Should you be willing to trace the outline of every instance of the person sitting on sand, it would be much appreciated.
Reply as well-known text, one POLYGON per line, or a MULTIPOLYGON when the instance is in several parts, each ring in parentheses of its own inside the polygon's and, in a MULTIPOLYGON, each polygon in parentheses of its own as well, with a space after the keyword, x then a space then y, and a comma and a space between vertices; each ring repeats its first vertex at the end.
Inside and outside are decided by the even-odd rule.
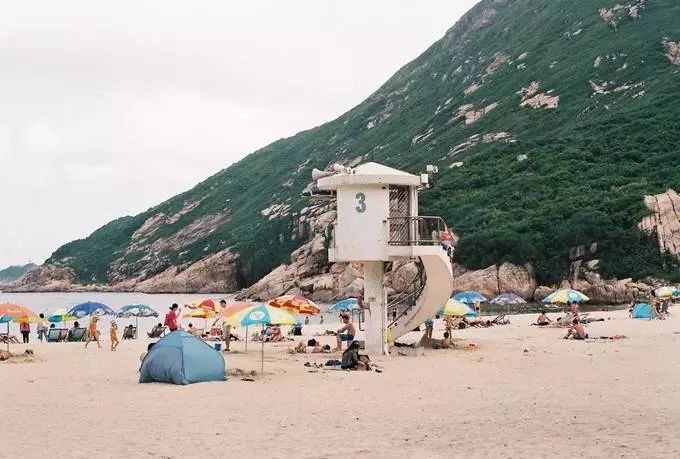
POLYGON ((582 324, 580 323, 578 318, 574 318, 572 324, 567 333, 564 339, 568 339, 571 335, 575 340, 583 340, 589 337, 587 333, 586 333, 584 328, 582 324))
POLYGON ((282 341, 284 337, 281 330, 280 326, 273 326, 272 329, 271 341, 274 342, 278 342, 282 341))
POLYGON ((367 363, 367 356, 361 356, 365 358, 360 358, 358 351, 360 347, 358 341, 352 341, 348 346, 347 350, 344 351, 341 360, 341 369, 348 370, 366 370, 370 368, 367 363))
POLYGON ((92 317, 92 318, 88 327, 85 347, 86 349, 90 341, 96 341, 99 349, 101 346, 99 339, 99 333, 97 328, 99 317, 96 315, 92 317))
POLYGON ((304 341, 300 341, 295 348, 288 351, 291 353, 322 353, 326 347, 330 350, 330 346, 326 345, 327 346, 321 346, 321 343, 316 340, 312 338, 312 339, 308 340, 306 345, 304 341))
POLYGON ((344 316, 342 320, 343 320, 344 326, 337 330, 336 342, 336 346, 335 351, 339 351, 342 350, 342 342, 345 341, 349 342, 353 342, 356 333, 354 325, 350 321, 349 316, 344 316))
POLYGON ((111 350, 111 351, 115 351, 116 350, 119 343, 119 341, 117 335, 118 327, 116 322, 115 320, 111 322, 110 330, 111 350))
POLYGON ((444 337, 441 341, 437 339, 431 340, 431 347, 434 349, 449 349, 454 347, 453 340, 452 342, 451 335, 447 332, 444 333, 444 337))
POLYGON ((545 310, 543 310, 536 320, 535 324, 532 325, 542 326, 546 326, 552 323, 552 321, 547 315, 545 310))

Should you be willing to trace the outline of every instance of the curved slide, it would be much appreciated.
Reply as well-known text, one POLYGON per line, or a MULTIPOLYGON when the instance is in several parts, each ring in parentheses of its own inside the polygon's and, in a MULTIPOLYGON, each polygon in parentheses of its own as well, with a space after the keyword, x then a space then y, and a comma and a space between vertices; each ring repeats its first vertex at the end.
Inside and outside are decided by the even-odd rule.
POLYGON ((439 309, 446 304, 451 295, 453 280, 451 264, 446 252, 439 246, 419 246, 414 248, 420 258, 425 270, 426 279, 424 288, 417 298, 414 306, 409 309, 395 321, 390 327, 392 339, 395 340, 421 325, 425 321, 434 317, 439 309))

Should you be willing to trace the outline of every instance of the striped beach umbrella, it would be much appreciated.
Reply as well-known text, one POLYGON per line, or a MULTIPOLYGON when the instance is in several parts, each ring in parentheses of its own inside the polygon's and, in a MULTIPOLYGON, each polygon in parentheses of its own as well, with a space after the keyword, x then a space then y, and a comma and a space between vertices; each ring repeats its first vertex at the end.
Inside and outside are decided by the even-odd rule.
POLYGON ((159 316, 158 312, 153 309, 148 305, 136 303, 137 304, 132 304, 126 305, 121 308, 117 311, 117 316, 125 318, 135 317, 135 327, 134 334, 135 340, 138 335, 138 321, 139 317, 157 317, 159 316))
POLYGON ((561 289, 549 295, 543 299, 543 303, 561 303, 566 304, 574 302, 580 303, 581 302, 587 302, 590 298, 584 294, 578 291, 570 289, 561 289))
POLYGON ((29 308, 20 304, 8 303, 2 303, 0 306, 0 318, 2 322, 7 324, 7 350, 9 353, 9 321, 22 322, 39 321, 39 316, 29 308))
POLYGON ((464 303, 454 299, 449 299, 445 305, 439 310, 437 314, 443 316, 455 316, 460 317, 467 316, 472 317, 477 316, 476 311, 468 305, 464 303))
POLYGON ((211 298, 206 298, 208 299, 203 299, 195 301, 185 304, 186 307, 190 309, 199 309, 210 310, 216 313, 220 312, 220 306, 219 301, 215 300, 211 298))
POLYGON ((283 309, 290 312, 309 315, 315 315, 320 313, 320 308, 312 301, 300 295, 284 295, 271 300, 268 304, 274 307, 283 309))
POLYGON ((510 304, 524 304, 527 302, 523 298, 513 293, 507 293, 496 296, 491 301, 490 299, 490 303, 495 304, 509 305, 510 304))
POLYGON ((666 287, 662 287, 655 290, 655 296, 658 298, 669 298, 675 295, 676 293, 676 289, 672 287, 664 286, 666 287))
MULTIPOLYGON (((231 317, 240 319, 238 323, 242 326, 248 327, 254 325, 261 325, 263 330, 265 325, 295 325, 297 322, 294 316, 282 309, 265 304, 259 304, 245 309, 231 317)), ((263 372, 264 346, 264 339, 261 342, 261 372, 263 372)))

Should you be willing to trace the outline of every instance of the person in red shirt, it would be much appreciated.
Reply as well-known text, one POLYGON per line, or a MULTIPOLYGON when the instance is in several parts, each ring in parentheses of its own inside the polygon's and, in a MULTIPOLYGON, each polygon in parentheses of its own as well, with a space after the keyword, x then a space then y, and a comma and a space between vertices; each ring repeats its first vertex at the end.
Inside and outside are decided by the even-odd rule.
POLYGON ((21 322, 20 323, 20 331, 22 335, 24 345, 25 344, 29 343, 30 328, 30 324, 26 321, 23 321, 21 322))
POLYGON ((171 332, 176 331, 178 328, 177 322, 178 318, 178 304, 173 304, 170 309, 170 311, 166 314, 165 319, 165 324, 171 332))

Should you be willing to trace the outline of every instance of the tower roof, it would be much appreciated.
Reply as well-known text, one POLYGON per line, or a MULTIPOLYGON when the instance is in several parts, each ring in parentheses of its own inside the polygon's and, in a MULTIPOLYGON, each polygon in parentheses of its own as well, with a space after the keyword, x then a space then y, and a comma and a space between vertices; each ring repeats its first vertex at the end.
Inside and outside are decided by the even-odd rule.
POLYGON ((370 162, 361 165, 353 169, 348 173, 340 173, 319 179, 317 184, 320 189, 325 189, 330 190, 345 186, 364 185, 390 185, 419 186, 423 183, 420 176, 415 175, 377 163, 370 162))

